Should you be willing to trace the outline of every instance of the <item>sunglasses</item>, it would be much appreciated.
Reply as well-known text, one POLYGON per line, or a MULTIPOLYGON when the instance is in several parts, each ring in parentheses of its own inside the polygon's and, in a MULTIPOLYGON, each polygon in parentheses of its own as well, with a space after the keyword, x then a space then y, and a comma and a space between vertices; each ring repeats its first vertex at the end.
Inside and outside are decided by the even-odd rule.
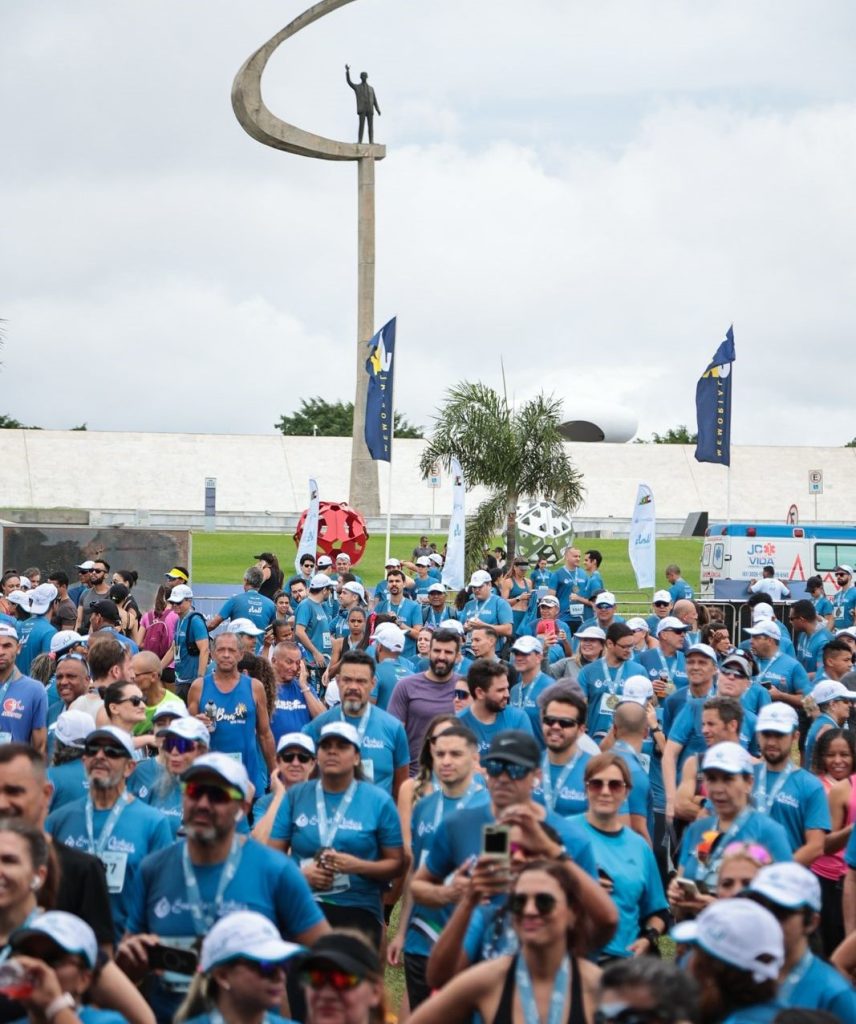
POLYGON ((623 780, 615 779, 611 779, 607 780, 598 778, 587 780, 585 784, 587 788, 595 792, 602 792, 607 788, 611 794, 616 794, 621 792, 626 788, 626 784, 623 780))
POLYGON ((511 780, 515 781, 519 781, 525 778, 533 769, 527 766, 512 763, 495 759, 488 759, 483 762, 484 771, 492 778, 498 778, 504 773, 508 775, 511 780))
POLYGON ((364 979, 357 974, 336 969, 325 969, 318 968, 301 971, 301 980, 304 985, 314 990, 319 990, 329 985, 337 992, 342 992, 352 990, 357 987, 364 979))
POLYGON ((469 698, 470 694, 469 690, 463 689, 456 689, 454 692, 454 697, 458 699, 463 700, 469 698))
POLYGON ((163 749, 169 753, 175 753, 185 754, 194 750, 196 745, 195 741, 181 737, 171 736, 167 736, 163 743, 163 749))
POLYGON ((231 801, 238 801, 243 800, 243 794, 234 787, 219 786, 215 784, 195 782, 182 783, 182 791, 190 800, 198 800, 205 796, 211 804, 223 805, 231 801))
POLYGON ((579 721, 580 720, 554 716, 544 716, 542 721, 545 726, 557 726, 563 729, 568 729, 579 725, 579 721))
POLYGON ((109 759, 114 760, 130 757, 126 749, 113 746, 109 746, 97 744, 84 745, 84 755, 90 757, 95 757, 100 753, 109 759))
POLYGON ((237 958, 233 963, 238 963, 247 968, 261 978, 269 979, 281 976, 285 971, 285 963, 282 961, 258 961, 242 958, 237 958))
POLYGON ((296 760, 302 764, 308 763, 313 759, 309 753, 293 751, 295 752, 285 752, 277 755, 278 760, 287 763, 292 763, 296 760))
POLYGON ((656 607, 667 607, 671 604, 668 602, 657 601, 652 603, 656 607))
POLYGON ((530 900, 534 901, 536 913, 540 916, 548 916, 555 910, 558 901, 555 895, 548 893, 540 892, 535 894, 517 893, 512 894, 509 900, 510 912, 515 916, 522 916, 525 912, 530 900))
POLYGON ((142 696, 130 696, 114 702, 118 704, 125 703, 131 703, 135 707, 144 706, 146 702, 142 696))
POLYGON ((738 670, 721 670, 721 674, 727 678, 734 679, 747 679, 748 677, 743 673, 738 670))

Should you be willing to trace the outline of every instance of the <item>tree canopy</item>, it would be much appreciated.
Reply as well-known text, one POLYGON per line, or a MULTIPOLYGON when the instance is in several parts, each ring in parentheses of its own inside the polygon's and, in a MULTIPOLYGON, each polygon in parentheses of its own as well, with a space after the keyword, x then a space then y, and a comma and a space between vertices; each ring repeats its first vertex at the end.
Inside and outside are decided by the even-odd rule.
POLYGON ((510 407, 505 397, 481 383, 463 382, 449 389, 445 402, 435 417, 436 425, 421 458, 420 469, 424 478, 429 477, 434 462, 440 462, 448 470, 452 456, 460 463, 467 487, 484 486, 492 493, 466 522, 466 557, 468 571, 476 566, 497 530, 504 525, 508 562, 513 560, 516 543, 516 507, 521 498, 542 496, 555 502, 564 511, 571 512, 579 505, 583 492, 581 477, 568 456, 558 429, 562 420, 561 401, 543 393, 516 408, 510 407))
POLYGON ((635 443, 670 444, 693 445, 697 444, 698 437, 697 433, 691 433, 688 427, 684 424, 679 424, 678 426, 668 429, 665 434, 661 434, 653 432, 650 439, 637 438, 635 443))
MULTIPOLYGON (((354 404, 350 402, 329 402, 319 396, 301 400, 299 409, 291 415, 283 414, 274 427, 286 435, 297 436, 351 436, 353 431, 354 404)), ((395 438, 419 438, 423 436, 421 428, 412 425, 399 413, 395 411, 394 430, 395 438)))

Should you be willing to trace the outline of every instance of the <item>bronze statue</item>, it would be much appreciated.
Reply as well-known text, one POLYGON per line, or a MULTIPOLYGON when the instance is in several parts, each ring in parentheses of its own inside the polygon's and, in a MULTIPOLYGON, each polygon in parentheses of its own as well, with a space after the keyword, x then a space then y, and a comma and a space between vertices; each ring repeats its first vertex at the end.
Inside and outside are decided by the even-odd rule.
POLYGON ((361 83, 355 84, 350 77, 350 66, 346 64, 346 80, 348 84, 354 91, 356 96, 357 110, 359 117, 359 129, 358 142, 362 144, 365 125, 368 121, 368 130, 369 144, 373 144, 373 122, 374 110, 380 117, 381 113, 374 90, 367 82, 368 76, 365 71, 360 74, 361 83))

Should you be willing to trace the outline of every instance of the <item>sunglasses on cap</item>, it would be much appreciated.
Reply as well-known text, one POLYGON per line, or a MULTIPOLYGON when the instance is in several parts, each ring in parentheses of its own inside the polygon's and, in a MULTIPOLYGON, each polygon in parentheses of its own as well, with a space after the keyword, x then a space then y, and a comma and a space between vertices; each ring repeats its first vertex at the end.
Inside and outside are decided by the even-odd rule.
POLYGON ((309 753, 300 751, 290 751, 286 750, 277 755, 277 759, 286 763, 292 763, 296 760, 302 764, 308 763, 312 760, 312 756, 309 753))
POLYGON ((364 979, 357 974, 334 968, 315 968, 302 971, 300 977, 302 984, 314 990, 320 990, 327 986, 332 987, 337 992, 349 991, 357 987, 364 979))
POLYGON ((555 895, 543 892, 533 894, 517 893, 512 894, 509 900, 509 908, 513 916, 522 916, 525 912, 530 900, 534 902, 536 913, 540 916, 547 916, 555 910, 558 901, 555 895))
POLYGON ((163 749, 169 753, 176 753, 185 754, 194 750, 196 746, 196 741, 181 737, 167 735, 163 742, 163 749))
POLYGON ((237 789, 233 787, 193 781, 182 783, 182 793, 192 800, 198 800, 205 796, 211 804, 225 804, 231 801, 240 801, 244 799, 243 794, 237 789))
POLYGON ((533 771, 534 769, 530 767, 501 760, 491 758, 484 761, 483 764, 484 769, 488 776, 492 778, 498 778, 504 773, 508 775, 511 780, 516 781, 520 781, 533 771))
POLYGON ((93 757, 100 753, 109 759, 114 760, 122 758, 129 758, 128 751, 122 747, 97 743, 84 744, 84 756, 93 757))

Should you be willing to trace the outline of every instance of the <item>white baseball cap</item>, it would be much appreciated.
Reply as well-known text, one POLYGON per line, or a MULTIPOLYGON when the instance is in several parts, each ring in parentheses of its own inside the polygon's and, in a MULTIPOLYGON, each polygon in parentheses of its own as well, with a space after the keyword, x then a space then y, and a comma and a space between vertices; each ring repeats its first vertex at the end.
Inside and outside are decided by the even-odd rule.
POLYGON ((672 597, 668 590, 657 590, 653 596, 652 603, 672 603, 672 597))
POLYGON ((716 744, 706 750, 702 763, 702 771, 715 770, 734 775, 740 774, 747 775, 753 774, 752 760, 746 751, 737 742, 725 741, 716 744))
POLYGON ((336 554, 336 561, 346 561, 349 563, 352 561, 350 556, 347 552, 341 551, 336 554))
POLYGON ((493 582, 489 572, 482 570, 476 570, 471 576, 469 583, 469 587, 477 588, 493 582))
POLYGON ((357 581, 353 580, 344 583, 341 588, 342 591, 347 591, 356 595, 361 602, 365 602, 365 590, 362 584, 357 581))
POLYGON ((386 568, 401 568, 401 562, 398 558, 390 557, 385 561, 384 566, 386 568))
POLYGON ((193 593, 191 588, 185 584, 179 584, 172 588, 167 598, 167 602, 177 604, 187 600, 193 599, 193 593))
POLYGON ((250 797, 251 784, 246 770, 242 763, 222 752, 212 752, 199 756, 181 776, 181 781, 186 782, 201 774, 215 774, 227 783, 240 791, 246 800, 250 797))
POLYGON ((458 619, 445 619, 440 622, 439 629, 448 629, 458 633, 462 637, 465 631, 463 624, 458 619))
POLYGON ((15 590, 11 591, 7 598, 9 602, 29 611, 29 594, 19 588, 15 590))
POLYGON ((663 632, 668 631, 685 632, 689 630, 690 626, 676 617, 671 615, 661 618, 657 625, 657 637, 663 632))
POLYGON ((755 728, 756 733, 767 731, 776 732, 786 735, 793 733, 798 728, 798 719, 797 712, 790 705, 780 702, 774 702, 764 706, 759 710, 755 728))
POLYGON ((852 567, 846 564, 842 564, 835 567, 834 572, 844 572, 852 576, 855 573, 852 567))
POLYGON ((309 590, 321 590, 332 586, 332 581, 329 576, 324 573, 317 573, 311 577, 309 584, 309 590))
POLYGON ((254 911, 241 910, 225 915, 214 924, 202 943, 200 958, 200 970, 207 972, 216 966, 238 958, 264 962, 279 963, 303 951, 304 947, 283 940, 277 927, 266 917, 254 911))
POLYGON ((740 898, 718 899, 705 908, 695 920, 682 922, 673 928, 670 933, 675 942, 695 944, 714 958, 749 972, 757 984, 767 980, 776 980, 784 962, 784 946, 782 929, 772 913, 751 900, 740 898))
POLYGON ((332 566, 333 562, 332 558, 328 555, 322 555, 317 558, 316 565, 319 567, 325 567, 332 566))
POLYGON ((613 593, 608 591, 603 591, 595 597, 594 602, 595 607, 616 607, 617 601, 613 593))
POLYGON ((810 695, 817 705, 822 705, 837 700, 856 700, 856 693, 850 690, 840 681, 827 679, 817 683, 811 691, 810 695))
POLYGON ((228 634, 255 636, 259 636, 263 634, 265 630, 259 629, 249 618, 238 618, 230 621, 226 631, 228 634))
POLYGON ((765 619, 760 621, 756 625, 744 629, 745 633, 751 636, 765 636, 780 642, 781 640, 781 634, 775 622, 770 619, 765 619))
POLYGON ((648 677, 640 674, 629 677, 624 683, 623 690, 619 696, 618 703, 635 703, 644 707, 654 694, 652 682, 648 677))
POLYGON ((50 583, 43 583, 32 590, 29 595, 29 608, 30 612, 36 615, 45 614, 53 601, 57 600, 58 594, 57 587, 50 583))
POLYGON ((322 726, 318 743, 319 747, 327 738, 336 737, 343 739, 355 746, 358 751, 361 749, 361 743, 359 735, 355 727, 348 722, 340 721, 331 721, 322 726))
POLYGON ((427 593, 441 593, 445 594, 445 587, 441 582, 431 583, 427 589, 427 593))
POLYGON ((419 556, 415 561, 415 566, 429 567, 431 564, 430 558, 427 556, 419 556))
POLYGON ((388 650, 395 652, 399 652, 403 650, 406 638, 404 631, 394 623, 390 622, 383 622, 377 626, 372 635, 371 640, 388 650))
POLYGON ((161 733, 200 743, 208 748, 210 744, 211 735, 207 727, 198 718, 187 716, 189 717, 178 717, 167 726, 161 733))
POLYGON ((90 925, 75 915, 62 911, 53 910, 28 919, 28 923, 14 932, 9 941, 13 951, 27 953, 25 947, 28 938, 36 936, 41 940, 46 936, 68 954, 81 956, 90 968, 95 968, 98 955, 98 944, 95 934, 90 925))
POLYGON ((50 653, 54 655, 60 654, 64 651, 74 646, 82 644, 84 639, 79 633, 74 630, 60 630, 51 637, 50 644, 50 653))
POLYGON ((856 638, 856 626, 851 626, 839 629, 835 631, 835 636, 839 636, 846 635, 856 638))
POLYGON ((439 566, 443 564, 443 557, 439 553, 435 552, 428 556, 427 556, 432 563, 439 566))
POLYGON ((152 724, 163 717, 184 718, 189 717, 189 712, 184 702, 177 698, 173 699, 166 699, 157 707, 152 716, 152 724))
POLYGON ((89 742, 107 737, 116 742, 123 747, 129 758, 134 758, 135 750, 132 738, 129 734, 115 726, 108 725, 92 729, 86 737, 86 741, 89 742))
POLYGON ((87 560, 75 566, 77 569, 83 571, 90 571, 95 568, 96 563, 92 560, 87 560))
POLYGON ((763 867, 755 876, 748 886, 748 891, 762 895, 773 903, 784 908, 796 910, 805 907, 821 912, 821 890, 817 875, 797 862, 782 862, 763 867))
POLYGON ((691 654, 700 654, 712 661, 714 664, 718 664, 718 659, 716 653, 712 647, 708 644, 699 642, 691 645, 687 650, 685 656, 687 657, 691 654))
POLYGON ((559 599, 555 595, 545 594, 539 598, 537 602, 538 607, 547 606, 559 607, 560 603, 559 599))
POLYGON ((634 632, 641 632, 650 633, 650 628, 646 620, 641 617, 632 617, 626 621, 626 625, 634 632))
POLYGON ((289 732, 281 736, 277 744, 276 751, 277 754, 288 748, 295 747, 301 748, 314 757, 316 753, 316 746, 311 736, 301 732, 289 732))
POLYGON ((543 646, 541 641, 537 637, 529 635, 520 635, 514 642, 511 649, 513 653, 529 654, 534 653, 543 654, 543 646))
POLYGON ((81 710, 69 709, 62 712, 57 719, 54 733, 56 740, 67 746, 82 748, 85 740, 95 729, 93 717, 81 710))
POLYGON ((771 605, 764 602, 760 602, 752 608, 752 622, 755 623, 765 620, 769 621, 775 618, 774 611, 771 605))
POLYGON ((18 634, 15 626, 8 622, 0 620, 0 636, 12 638, 18 641, 18 634))
POLYGON ((574 636, 576 640, 592 639, 606 642, 606 636, 605 632, 600 626, 590 625, 576 632, 574 636))

